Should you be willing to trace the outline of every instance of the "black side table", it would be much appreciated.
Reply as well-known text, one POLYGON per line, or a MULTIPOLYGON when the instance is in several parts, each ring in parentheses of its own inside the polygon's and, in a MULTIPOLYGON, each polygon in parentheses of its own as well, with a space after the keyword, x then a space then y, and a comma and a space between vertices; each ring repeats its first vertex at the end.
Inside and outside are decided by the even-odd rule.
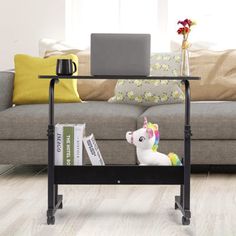
POLYGON ((50 79, 49 94, 49 113, 48 136, 48 199, 47 222, 49 224, 54 224, 56 210, 62 208, 62 195, 58 195, 58 185, 62 184, 139 184, 180 185, 180 195, 175 197, 175 209, 179 209, 182 214, 182 225, 189 225, 191 216, 190 207, 190 187, 191 159, 191 138, 190 113, 190 85, 189 80, 200 80, 200 77, 185 77, 141 76, 63 76, 41 75, 40 74, 39 79, 50 79), (127 165, 88 166, 55 166, 54 163, 54 101, 54 85, 59 82, 59 79, 112 79, 135 80, 180 80, 185 86, 185 114, 184 137, 184 151, 183 166, 149 166, 127 165))

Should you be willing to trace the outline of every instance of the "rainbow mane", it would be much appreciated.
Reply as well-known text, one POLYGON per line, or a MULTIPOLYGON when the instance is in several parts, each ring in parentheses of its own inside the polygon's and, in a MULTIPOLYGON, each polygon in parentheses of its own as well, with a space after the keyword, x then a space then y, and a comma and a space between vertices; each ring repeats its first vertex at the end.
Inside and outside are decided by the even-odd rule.
POLYGON ((152 129, 154 131, 155 139, 154 143, 152 147, 152 151, 156 152, 158 148, 159 138, 160 140, 160 135, 158 130, 158 126, 154 124, 153 124, 150 122, 148 122, 147 127, 152 129))

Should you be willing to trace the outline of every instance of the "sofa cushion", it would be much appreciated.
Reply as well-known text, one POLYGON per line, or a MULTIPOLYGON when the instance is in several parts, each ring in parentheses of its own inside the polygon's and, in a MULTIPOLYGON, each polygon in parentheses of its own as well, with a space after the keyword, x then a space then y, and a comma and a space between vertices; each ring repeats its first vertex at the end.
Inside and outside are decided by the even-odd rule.
MULTIPOLYGON (((47 164, 47 140, 0 140, 0 164, 11 164, 15 165, 24 164, 43 164, 43 165, 47 164)), ((226 164, 236 165, 236 160, 235 156, 236 150, 236 140, 192 140, 191 163, 194 164, 205 164, 228 165, 226 164)), ((135 153, 135 147, 123 140, 98 140, 97 143, 102 154, 104 160, 106 164, 118 164, 122 165, 124 164, 128 165, 137 163, 135 153)), ((183 157, 183 140, 162 140, 159 146, 159 151, 164 153, 175 152, 181 157, 183 157)), ((86 152, 84 152, 85 156, 85 163, 89 164, 90 162, 87 156, 86 152)))
MULTIPOLYGON (((191 105, 191 118, 192 132, 193 134, 192 139, 212 139, 210 140, 219 139, 236 139, 236 102, 193 102, 191 105)), ((146 116, 150 122, 158 123, 160 131, 160 139, 183 139, 184 133, 184 104, 171 104, 169 105, 164 105, 151 107, 146 110, 138 119, 137 127, 141 127, 143 123, 143 117, 146 116)))
MULTIPOLYGON (((0 140, 0 163, 3 164, 23 165, 28 164, 38 164, 36 165, 42 164, 44 165, 48 163, 48 159, 47 150, 48 152, 47 144, 47 140, 0 140)), ((107 165, 112 164, 128 165, 137 164, 135 152, 136 154, 135 146, 131 145, 124 140, 97 140, 97 143, 102 154, 104 161, 107 165)), ((91 164, 89 159, 85 150, 84 151, 84 158, 85 164, 91 164)))
MULTIPOLYGON (((86 134, 94 133, 96 139, 106 139, 125 140, 125 135, 127 130, 135 130, 137 123, 137 117, 143 113, 145 108, 138 106, 123 104, 111 104, 107 102, 99 101, 80 103, 55 104, 55 123, 86 123, 86 134)), ((36 104, 34 105, 20 105, 0 112, 0 139, 37 139, 42 140, 47 139, 48 111, 48 104, 36 104)))
POLYGON ((202 79, 198 81, 191 81, 191 95, 193 101, 217 101, 236 101, 236 66, 235 62, 236 58, 236 50, 234 49, 223 51, 217 51, 203 50, 195 51, 190 53, 190 74, 193 76, 198 76, 202 79))

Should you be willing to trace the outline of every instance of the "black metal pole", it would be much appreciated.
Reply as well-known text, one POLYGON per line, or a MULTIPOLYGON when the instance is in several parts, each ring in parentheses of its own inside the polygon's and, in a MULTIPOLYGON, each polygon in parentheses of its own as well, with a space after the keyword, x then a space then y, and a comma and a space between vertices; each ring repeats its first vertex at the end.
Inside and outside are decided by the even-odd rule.
POLYGON ((185 211, 189 212, 190 210, 190 184, 191 164, 191 135, 190 116, 190 99, 191 101, 190 94, 190 85, 188 80, 184 80, 185 88, 185 126, 184 145, 184 177, 183 196, 183 206, 185 211))
POLYGON ((48 219, 48 224, 54 224, 55 220, 54 214, 56 201, 57 201, 57 195, 56 191, 58 187, 54 185, 54 86, 56 81, 57 83, 57 79, 51 79, 50 83, 49 92, 49 114, 48 135, 48 209, 47 213, 48 219))

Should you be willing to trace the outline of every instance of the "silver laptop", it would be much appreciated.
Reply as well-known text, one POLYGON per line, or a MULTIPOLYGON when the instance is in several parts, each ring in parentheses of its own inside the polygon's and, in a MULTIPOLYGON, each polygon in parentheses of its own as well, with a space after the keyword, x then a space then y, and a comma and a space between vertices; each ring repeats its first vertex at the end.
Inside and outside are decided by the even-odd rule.
POLYGON ((128 75, 133 76, 137 75, 144 76, 148 76, 150 72, 150 34, 91 34, 91 75, 128 75))

